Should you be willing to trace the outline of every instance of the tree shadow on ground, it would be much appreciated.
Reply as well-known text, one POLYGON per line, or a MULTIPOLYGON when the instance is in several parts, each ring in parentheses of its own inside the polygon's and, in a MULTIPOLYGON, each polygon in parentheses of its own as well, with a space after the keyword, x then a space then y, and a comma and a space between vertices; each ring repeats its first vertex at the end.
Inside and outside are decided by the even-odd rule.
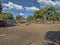
POLYGON ((46 33, 45 36, 45 40, 48 40, 52 42, 57 43, 60 45, 60 31, 50 31, 46 33))

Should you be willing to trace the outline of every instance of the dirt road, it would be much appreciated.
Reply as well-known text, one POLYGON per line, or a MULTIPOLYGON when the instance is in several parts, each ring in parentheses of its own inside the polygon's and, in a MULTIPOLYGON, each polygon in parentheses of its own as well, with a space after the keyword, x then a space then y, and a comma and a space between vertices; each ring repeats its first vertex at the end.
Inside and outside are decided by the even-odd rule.
POLYGON ((45 34, 49 31, 60 31, 60 24, 32 24, 27 26, 24 24, 20 24, 19 26, 15 26, 11 27, 0 28, 0 45, 42 45, 40 44, 46 40, 44 40, 45 34))

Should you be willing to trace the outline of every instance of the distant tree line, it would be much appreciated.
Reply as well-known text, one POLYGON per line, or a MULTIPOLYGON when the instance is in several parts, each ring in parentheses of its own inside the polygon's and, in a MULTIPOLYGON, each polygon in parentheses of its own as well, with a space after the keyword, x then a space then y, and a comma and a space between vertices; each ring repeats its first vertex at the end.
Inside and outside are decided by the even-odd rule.
POLYGON ((43 8, 40 9, 35 11, 34 14, 35 15, 31 15, 27 17, 27 20, 31 20, 29 21, 39 19, 45 22, 48 21, 53 21, 54 24, 54 21, 60 21, 60 12, 57 12, 56 8, 52 6, 43 8))
MULTIPOLYGON (((27 17, 27 20, 30 21, 34 21, 35 20, 36 21, 38 19, 43 20, 41 21, 45 23, 46 21, 50 21, 48 22, 53 21, 54 24, 56 20, 57 21, 60 21, 60 12, 57 12, 56 8, 52 6, 49 7, 41 8, 41 9, 34 11, 34 14, 27 17)), ((25 18, 23 16, 19 15, 17 16, 16 17, 17 20, 25 18)))

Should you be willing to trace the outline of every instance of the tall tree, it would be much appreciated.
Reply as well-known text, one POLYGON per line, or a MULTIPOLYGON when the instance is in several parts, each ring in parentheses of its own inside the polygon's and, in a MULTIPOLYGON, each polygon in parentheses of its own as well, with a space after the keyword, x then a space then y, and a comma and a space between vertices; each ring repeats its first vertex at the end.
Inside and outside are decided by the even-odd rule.
POLYGON ((53 22, 54 23, 55 23, 56 17, 55 13, 56 15, 56 8, 52 6, 50 6, 47 10, 47 17, 49 21, 52 20, 53 22))
POLYGON ((13 15, 10 13, 1 13, 0 15, 0 19, 14 19, 13 15))
POLYGON ((2 11, 2 4, 0 0, 0 14, 2 11))
POLYGON ((46 21, 46 16, 47 8, 42 8, 42 9, 35 11, 34 15, 35 19, 39 18, 43 20, 42 21, 44 20, 45 23, 46 21))
MULTIPOLYGON (((46 20, 50 20, 48 21, 52 20, 50 19, 51 17, 49 16, 54 15, 56 14, 56 10, 55 7, 51 6, 50 7, 46 7, 41 9, 34 12, 34 18, 37 19, 37 18, 44 19, 42 21, 46 22, 46 20)), ((55 20, 54 16, 52 16, 53 22, 55 20)))

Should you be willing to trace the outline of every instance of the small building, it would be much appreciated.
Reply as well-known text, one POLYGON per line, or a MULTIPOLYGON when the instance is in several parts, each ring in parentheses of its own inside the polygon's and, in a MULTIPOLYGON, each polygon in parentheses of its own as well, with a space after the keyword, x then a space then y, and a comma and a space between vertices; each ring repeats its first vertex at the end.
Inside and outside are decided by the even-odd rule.
POLYGON ((6 21, 6 25, 9 26, 15 25, 16 23, 16 21, 15 20, 7 19, 8 20, 4 20, 6 21))
POLYGON ((11 26, 16 24, 16 21, 15 20, 7 19, 0 19, 0 26, 11 26))
POLYGON ((20 20, 22 19, 20 19, 16 22, 21 23, 26 23, 28 21, 25 19, 20 20))
POLYGON ((21 20, 20 23, 26 23, 28 21, 26 20, 21 20))

